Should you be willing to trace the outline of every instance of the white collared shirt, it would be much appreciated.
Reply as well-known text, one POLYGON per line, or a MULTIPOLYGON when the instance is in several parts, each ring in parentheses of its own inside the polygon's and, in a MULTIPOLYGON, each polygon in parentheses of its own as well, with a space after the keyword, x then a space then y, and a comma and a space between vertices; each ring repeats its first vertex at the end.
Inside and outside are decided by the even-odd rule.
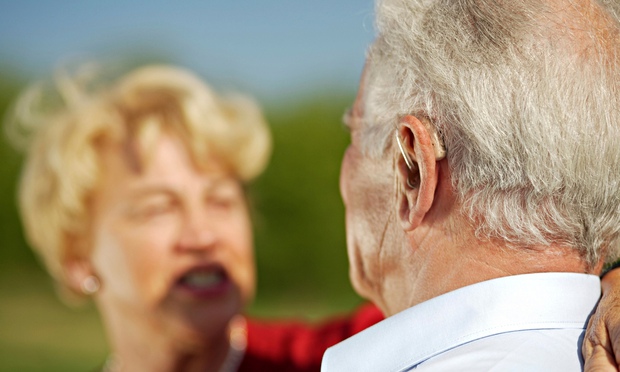
POLYGON ((354 372, 426 371, 582 371, 582 365, 580 348, 582 336, 590 314, 595 307, 600 295, 600 281, 597 276, 573 273, 538 273, 511 276, 491 280, 464 287, 429 300, 399 313, 328 349, 323 357, 322 372, 356 371, 354 372))

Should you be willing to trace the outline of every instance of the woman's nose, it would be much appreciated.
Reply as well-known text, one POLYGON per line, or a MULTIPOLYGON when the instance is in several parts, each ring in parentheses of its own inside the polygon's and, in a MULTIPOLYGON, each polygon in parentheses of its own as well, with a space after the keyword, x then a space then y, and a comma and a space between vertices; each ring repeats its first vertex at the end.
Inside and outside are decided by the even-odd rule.
POLYGON ((204 212, 198 212, 194 211, 185 218, 183 224, 180 229, 180 234, 178 244, 179 248, 184 251, 201 251, 208 250, 215 246, 218 240, 216 231, 214 227, 214 222, 209 219, 204 212))

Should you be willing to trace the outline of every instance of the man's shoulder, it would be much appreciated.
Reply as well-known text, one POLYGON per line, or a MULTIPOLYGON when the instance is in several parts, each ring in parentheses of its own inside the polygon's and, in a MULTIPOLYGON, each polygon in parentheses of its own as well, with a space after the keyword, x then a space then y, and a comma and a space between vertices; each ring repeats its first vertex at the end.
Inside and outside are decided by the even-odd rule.
MULTIPOLYGON (((501 344, 502 339, 513 341, 510 345, 515 354, 497 353, 509 366, 510 358, 516 357, 521 350, 550 352, 548 348, 541 347, 544 340, 561 335, 558 339, 565 338, 565 342, 549 346, 558 348, 553 353, 561 360, 576 366, 580 366, 577 353, 580 335, 583 331, 589 315, 597 303, 600 292, 600 283, 597 276, 569 273, 539 273, 499 278, 461 288, 412 307, 387 319, 351 338, 329 349, 323 357, 323 372, 346 370, 367 371, 385 370, 397 371, 419 365, 445 354, 449 356, 461 347, 481 345, 486 342, 501 344)), ((531 357, 528 363, 543 365, 549 359, 531 357)), ((482 359, 483 354, 476 354, 476 358, 482 359)), ((545 370, 541 367, 533 370, 545 370)))

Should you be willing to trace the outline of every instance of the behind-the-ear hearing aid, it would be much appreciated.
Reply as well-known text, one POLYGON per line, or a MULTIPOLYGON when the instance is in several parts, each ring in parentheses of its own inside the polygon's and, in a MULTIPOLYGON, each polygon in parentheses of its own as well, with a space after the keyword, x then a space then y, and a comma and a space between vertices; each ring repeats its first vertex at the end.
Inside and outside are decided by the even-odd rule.
MULTIPOLYGON (((405 151, 400 138, 400 137, 397 130, 395 134, 397 144, 400 151, 402 155, 406 165, 410 173, 413 173, 414 169, 414 164, 407 153, 405 151)), ((409 175, 408 175, 406 179, 407 185, 411 188, 415 188, 415 187, 411 181, 409 175)))
MULTIPOLYGON (((442 140, 441 140, 436 131, 431 129, 430 124, 427 119, 423 118, 421 120, 429 131, 431 137, 431 141, 434 151, 436 161, 441 160, 446 157, 446 150, 442 140)), ((410 172, 414 172, 414 163, 405 150, 398 132, 396 129, 395 135, 397 144, 400 151, 402 155, 407 167, 410 172)), ((410 187, 414 187, 408 176, 407 179, 407 185, 410 187)))

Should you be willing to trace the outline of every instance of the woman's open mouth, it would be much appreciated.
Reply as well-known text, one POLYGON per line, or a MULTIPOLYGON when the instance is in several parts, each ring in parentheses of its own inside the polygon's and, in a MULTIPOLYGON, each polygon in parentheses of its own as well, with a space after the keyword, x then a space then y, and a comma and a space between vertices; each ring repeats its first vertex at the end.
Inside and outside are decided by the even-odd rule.
POLYGON ((218 264, 213 265, 203 266, 194 268, 185 273, 177 282, 176 286, 181 290, 193 296, 203 298, 207 298, 219 296, 227 292, 230 288, 232 284, 226 272, 222 266, 218 264))

